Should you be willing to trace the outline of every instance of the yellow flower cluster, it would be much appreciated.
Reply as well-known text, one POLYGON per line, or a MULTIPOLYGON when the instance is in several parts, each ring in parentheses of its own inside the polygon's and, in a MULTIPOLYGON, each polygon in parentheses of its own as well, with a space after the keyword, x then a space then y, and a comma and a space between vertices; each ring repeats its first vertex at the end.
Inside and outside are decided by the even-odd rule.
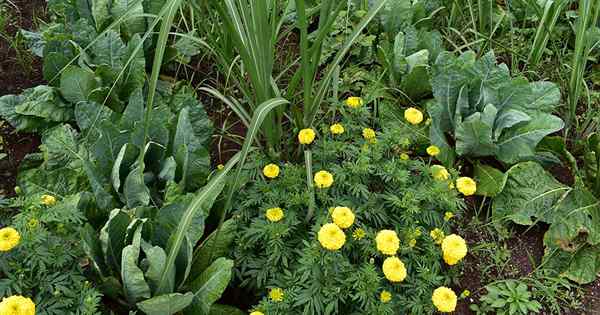
POLYGON ((5 298, 0 303, 0 315, 35 315, 36 309, 34 302, 29 298, 24 297, 19 295, 9 297, 5 298))
POLYGON ((392 256, 385 259, 382 267, 384 275, 389 281, 394 282, 401 282, 405 279, 407 275, 407 271, 403 262, 396 256, 392 256))
POLYGON ((410 156, 406 153, 401 153, 400 155, 400 159, 405 161, 410 159, 410 156))
POLYGON ((284 293, 283 289, 279 288, 274 288, 270 290, 269 295, 269 296, 272 301, 279 302, 283 301, 284 297, 284 293))
POLYGON ((346 207, 335 207, 333 210, 331 215, 334 223, 339 227, 343 229, 349 228, 354 222, 355 218, 355 216, 350 208, 346 207))
POLYGON ((363 138, 373 143, 376 137, 376 134, 374 130, 370 128, 364 128, 362 132, 363 138))
POLYGON ((51 207, 55 205, 56 203, 56 199, 54 196, 48 195, 42 195, 41 198, 41 203, 44 205, 51 207))
POLYGON ((344 232, 336 224, 332 223, 324 224, 320 229, 318 233, 318 240, 322 246, 326 249, 334 251, 340 249, 344 245, 346 240, 346 236, 344 232))
POLYGON ((389 291, 383 290, 380 295, 380 301, 383 303, 387 303, 392 300, 392 295, 389 291))
POLYGON ((310 128, 306 128, 308 129, 303 129, 299 132, 298 137, 299 142, 306 145, 310 144, 314 141, 316 134, 314 130, 310 128))
POLYGON ((15 247, 19 244, 20 240, 20 235, 18 231, 11 227, 6 227, 1 229, 0 230, 0 252, 4 252, 12 250, 15 247))
POLYGON ((445 212, 444 216, 444 220, 447 221, 451 220, 454 216, 454 214, 452 212, 448 211, 446 212, 445 212))
POLYGON ((222 164, 218 164, 217 167, 218 170, 222 170, 226 167, 222 164))
POLYGON ((416 125, 422 122, 424 117, 422 112, 415 108, 411 107, 407 109, 406 109, 404 113, 404 116, 406 120, 410 123, 414 125, 416 125))
POLYGON ((326 171, 323 170, 318 172, 314 175, 314 181, 315 183, 318 188, 327 188, 331 186, 332 186, 333 182, 334 182, 333 175, 330 173, 326 171))
POLYGON ((265 314, 259 311, 254 311, 249 314, 250 315, 263 315, 265 314))
POLYGON ((443 254, 443 258, 445 262, 449 265, 455 265, 466 256, 468 249, 465 240, 460 236, 455 234, 451 234, 444 238, 441 244, 443 254))
POLYGON ((432 301, 434 305, 440 312, 445 313, 449 313, 454 311, 456 307, 457 303, 457 297, 453 290, 449 288, 445 287, 440 287, 435 289, 432 296, 432 301))
POLYGON ((338 135, 344 133, 345 129, 344 128, 340 123, 337 123, 330 126, 330 132, 335 135, 338 135))
POLYGON ((277 177, 279 174, 280 170, 278 166, 274 164, 268 164, 263 168, 263 172, 264 176, 265 176, 272 179, 277 177))
POLYGON ((433 178, 439 181, 448 180, 448 179, 450 175, 448 171, 444 166, 438 165, 434 165, 430 167, 433 178))
POLYGON ((463 195, 468 196, 475 194, 477 187, 476 183, 472 178, 468 177, 461 177, 456 180, 456 187, 463 195))
POLYGON ((363 105, 363 100, 361 99, 363 98, 351 96, 353 97, 348 97, 345 102, 347 106, 351 107, 352 108, 357 108, 363 105))
POLYGON ((266 216, 268 220, 272 222, 277 222, 284 218, 284 213, 282 209, 278 207, 274 207, 276 208, 270 208, 266 210, 266 216))
POLYGON ((430 236, 432 237, 436 244, 441 244, 444 239, 445 235, 443 231, 441 230, 442 229, 436 228, 430 232, 430 236))
POLYGON ((426 151, 430 156, 434 157, 440 154, 441 153, 440 148, 434 145, 430 145, 426 150, 426 151))
POLYGON ((395 231, 389 230, 381 230, 376 236, 376 241, 377 249, 384 254, 392 256, 396 254, 399 248, 400 241, 395 231))

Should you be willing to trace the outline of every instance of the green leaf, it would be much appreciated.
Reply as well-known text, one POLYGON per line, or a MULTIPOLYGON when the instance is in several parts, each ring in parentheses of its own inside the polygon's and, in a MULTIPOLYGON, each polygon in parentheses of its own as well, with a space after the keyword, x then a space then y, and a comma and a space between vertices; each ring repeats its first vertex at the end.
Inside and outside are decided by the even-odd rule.
POLYGON ((150 298, 151 294, 149 286, 145 280, 143 271, 137 266, 140 252, 141 234, 145 220, 135 220, 130 223, 130 227, 137 223, 138 224, 134 232, 132 244, 126 246, 122 251, 121 270, 121 277, 123 281, 123 285, 125 294, 129 303, 133 304, 143 299, 150 298))
POLYGON ((522 159, 534 156, 536 146, 544 137, 560 130, 564 127, 564 122, 559 118, 549 114, 540 113, 535 116, 526 124, 519 125, 514 128, 507 129, 498 140, 498 158, 502 161, 509 164, 517 162, 522 159))
POLYGON ((483 112, 477 112, 467 118, 456 126, 456 152, 460 155, 485 156, 490 156, 496 154, 497 148, 493 140, 493 126, 497 113, 496 108, 491 104, 486 106, 483 112))
MULTIPOLYGON (((166 259, 166 253, 161 247, 157 246, 152 246, 148 243, 142 242, 142 248, 146 256, 146 259, 148 263, 148 268, 145 275, 152 290, 156 289, 158 282, 160 278, 160 274, 165 267, 166 259)), ((174 283, 174 279, 175 275, 173 274, 172 278, 171 283, 174 283)))
POLYGON ((190 278, 196 278, 213 262, 210 258, 215 259, 219 257, 227 255, 235 238, 235 231, 237 227, 235 220, 231 219, 224 222, 224 223, 217 239, 215 239, 216 235, 216 231, 210 234, 200 245, 195 251, 190 276, 190 278))
POLYGON ((131 208, 135 208, 141 206, 147 206, 150 202, 150 192, 144 181, 144 163, 139 164, 131 171, 125 180, 123 193, 128 207, 131 208))
POLYGON ((93 72, 74 66, 69 66, 62 72, 60 82, 60 89, 61 93, 65 99, 72 103, 84 102, 88 99, 88 95, 98 86, 93 72))
POLYGON ((122 251, 125 245, 124 242, 127 228, 129 225, 131 220, 128 214, 118 209, 113 209, 110 214, 107 222, 100 232, 100 239, 102 250, 104 254, 107 265, 110 266, 116 270, 120 270, 122 255, 122 251))
POLYGON ((108 275, 109 270, 106 269, 106 265, 104 261, 104 257, 98 234, 90 224, 86 224, 81 231, 82 241, 82 247, 87 257, 89 258, 94 269, 102 278, 108 275))
POLYGON ((128 14, 127 22, 122 24, 122 27, 126 29, 129 34, 138 33, 143 33, 146 29, 146 23, 145 18, 141 16, 144 12, 143 4, 141 0, 113 0, 111 11, 115 19, 120 17, 126 14, 128 14))
POLYGON ((476 164, 474 171, 474 177, 477 183, 477 194, 489 197, 494 197, 503 190, 506 182, 507 178, 504 173, 499 170, 487 165, 480 164, 476 164))
POLYGON ((233 261, 225 258, 221 257, 209 266, 198 278, 191 282, 189 287, 195 294, 194 302, 190 305, 190 309, 185 313, 192 314, 204 314, 208 315, 210 310, 211 305, 215 303, 221 296, 227 287, 232 275, 233 261))
POLYGON ((28 116, 33 116, 41 118, 49 122, 66 122, 73 119, 73 109, 70 104, 64 103, 54 88, 45 85, 41 85, 28 90, 24 94, 25 98, 22 103, 16 105, 14 109, 16 114, 28 116))
POLYGON ((154 297, 150 299, 137 303, 137 307, 147 315, 169 315, 174 314, 182 310, 188 306, 192 301, 194 297, 194 294, 190 292, 184 294, 176 293, 167 294, 154 297))
POLYGON ((127 174, 126 172, 128 171, 130 166, 134 163, 137 156, 138 152, 134 147, 126 143, 121 149, 113 165, 111 176, 112 184, 116 192, 119 192, 121 185, 121 177, 127 174))
POLYGON ((71 162, 79 160, 78 147, 78 136, 75 130, 68 125, 61 125, 47 131, 43 136, 41 149, 44 153, 46 164, 50 169, 53 169, 63 167, 71 163, 71 162))
POLYGON ((595 281, 600 270, 600 247, 596 246, 591 247, 583 247, 571 258, 570 263, 564 274, 570 280, 580 284, 586 284, 595 281))
POLYGON ((125 45, 119 34, 115 30, 110 30, 99 36, 94 44, 93 49, 94 57, 92 62, 96 65, 107 65, 114 71, 121 71, 124 66, 125 61, 124 60, 127 54, 127 50, 125 45))
POLYGON ((115 113, 109 108, 93 102, 79 102, 75 107, 75 119, 80 129, 85 132, 89 132, 89 137, 93 139, 99 137, 100 133, 99 129, 101 121, 108 119, 115 113))
POLYGON ((101 30, 104 24, 110 19, 110 15, 109 10, 110 0, 91 0, 92 3, 91 12, 96 24, 96 29, 101 30))

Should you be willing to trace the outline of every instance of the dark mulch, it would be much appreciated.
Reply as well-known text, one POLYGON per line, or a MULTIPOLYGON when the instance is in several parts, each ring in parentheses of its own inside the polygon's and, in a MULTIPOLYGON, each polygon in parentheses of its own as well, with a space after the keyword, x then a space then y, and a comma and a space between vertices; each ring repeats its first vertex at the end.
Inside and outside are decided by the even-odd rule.
MULTIPOLYGON (((0 38, 0 96, 10 94, 16 94, 27 88, 33 87, 44 83, 42 76, 42 64, 40 59, 29 54, 25 48, 19 45, 13 40, 7 40, 4 36, 13 38, 20 28, 31 30, 36 29, 37 19, 45 15, 46 2, 42 0, 11 0, 17 7, 8 6, 11 18, 5 29, 5 33, 0 38)), ((13 195, 18 165, 26 155, 37 150, 40 143, 38 136, 30 134, 18 134, 5 122, 0 122, 0 136, 3 140, 4 153, 9 156, 0 162, 0 194, 13 195)))

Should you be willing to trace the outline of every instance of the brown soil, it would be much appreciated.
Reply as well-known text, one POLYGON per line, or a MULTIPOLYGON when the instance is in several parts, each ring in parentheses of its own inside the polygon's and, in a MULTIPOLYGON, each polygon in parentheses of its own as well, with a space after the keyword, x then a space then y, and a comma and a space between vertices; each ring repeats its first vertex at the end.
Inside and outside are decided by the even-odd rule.
MULTIPOLYGON (((19 93, 24 89, 43 84, 41 59, 30 55, 27 50, 14 39, 19 29, 34 30, 36 23, 36 18, 45 15, 45 0, 10 0, 18 7, 15 8, 8 4, 9 21, 0 35, 0 96, 19 93)), ((13 195, 18 165, 27 154, 35 151, 39 145, 39 137, 35 135, 16 133, 6 122, 0 121, 0 136, 2 140, 2 152, 9 156, 0 162, 0 195, 13 195)))

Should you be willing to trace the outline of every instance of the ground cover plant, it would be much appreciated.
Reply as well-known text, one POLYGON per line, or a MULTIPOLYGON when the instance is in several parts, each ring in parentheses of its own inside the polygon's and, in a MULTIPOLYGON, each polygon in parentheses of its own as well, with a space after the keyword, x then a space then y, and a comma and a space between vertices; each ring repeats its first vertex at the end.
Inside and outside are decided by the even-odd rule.
POLYGON ((383 0, 368 1, 294 0, 54 0, 44 1, 0 0, 0 54, 12 62, 0 61, 0 172, 5 178, 0 189, 0 315, 69 314, 254 314, 594 314, 599 306, 600 240, 600 159, 598 71, 600 2, 588 0, 509 1, 383 0))

